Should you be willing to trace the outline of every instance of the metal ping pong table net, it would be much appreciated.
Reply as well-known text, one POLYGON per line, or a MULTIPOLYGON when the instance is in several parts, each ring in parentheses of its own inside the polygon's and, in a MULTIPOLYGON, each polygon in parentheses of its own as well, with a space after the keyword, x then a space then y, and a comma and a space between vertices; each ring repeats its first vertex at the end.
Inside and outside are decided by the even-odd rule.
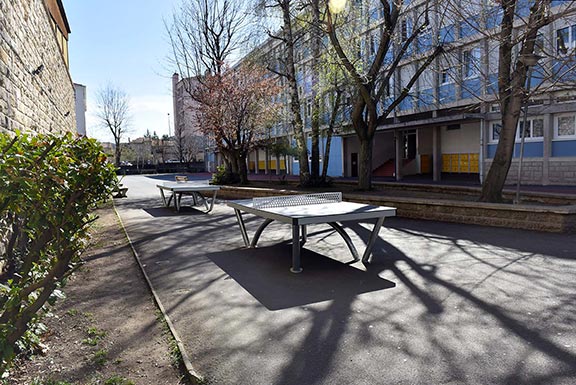
POLYGON ((310 205, 342 202, 342 192, 326 192, 324 193, 315 193, 298 195, 265 197, 257 197, 253 198, 253 207, 260 209, 296 206, 310 205))

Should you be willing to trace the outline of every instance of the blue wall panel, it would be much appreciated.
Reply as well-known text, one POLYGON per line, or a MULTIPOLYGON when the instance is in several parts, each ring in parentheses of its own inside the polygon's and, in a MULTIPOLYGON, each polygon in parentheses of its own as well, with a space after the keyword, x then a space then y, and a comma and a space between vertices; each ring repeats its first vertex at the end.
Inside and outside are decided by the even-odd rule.
MULTIPOLYGON (((343 176, 342 159, 343 156, 342 151, 342 137, 332 137, 329 162, 327 174, 330 176, 335 177, 343 176)), ((292 175, 298 175, 300 171, 299 162, 292 162, 292 175)), ((322 137, 322 143, 320 147, 321 154, 326 144, 326 139, 322 137)), ((311 140, 308 138, 307 145, 309 153, 311 152, 311 140)), ((322 170, 322 162, 320 165, 320 173, 322 170)))
POLYGON ((456 89, 454 84, 444 84, 439 87, 439 92, 440 104, 447 104, 455 102, 456 98, 456 89))
POLYGON ((495 152, 496 152, 497 144, 489 144, 491 145, 487 145, 487 157, 490 158, 494 158, 495 152))
POLYGON ((427 90, 422 90, 420 91, 420 95, 417 101, 419 107, 424 108, 428 107, 433 106, 434 102, 434 90, 432 89, 425 89, 427 90))
POLYGON ((498 92, 498 74, 490 74, 488 77, 487 93, 490 94, 497 94, 498 92))
POLYGON ((475 98, 476 95, 481 95, 482 82, 480 78, 474 78, 472 79, 464 80, 462 85, 461 94, 461 99, 475 98))
MULTIPOLYGON (((526 142, 524 148, 524 158, 539 158, 543 157, 543 142, 526 142)), ((488 144, 487 147, 487 158, 493 158, 496 152, 497 144, 488 144)), ((520 149, 520 143, 515 144, 514 157, 515 158, 519 157, 520 149)))
POLYGON ((406 97, 400 102, 399 107, 399 108, 401 111, 408 110, 412 109, 414 107, 413 104, 413 98, 409 95, 406 97))
POLYGON ((463 38, 471 36, 479 32, 480 26, 480 15, 474 15, 460 22, 460 37, 463 38))
POLYGON ((499 26, 501 22, 503 14, 502 9, 500 6, 496 6, 487 10, 486 15, 486 25, 487 29, 491 29, 499 26))
MULTIPOLYGON (((539 158, 543 157, 543 142, 525 142, 524 149, 524 153, 523 158, 539 158)), ((515 148, 514 157, 519 157, 520 153, 520 143, 516 143, 515 148)))
POLYGON ((455 27, 454 25, 450 25, 441 29, 439 32, 439 39, 440 43, 447 43, 454 42, 455 38, 455 27))
POLYGON ((567 140, 563 141, 552 141, 552 157, 576 157, 576 140, 567 140))

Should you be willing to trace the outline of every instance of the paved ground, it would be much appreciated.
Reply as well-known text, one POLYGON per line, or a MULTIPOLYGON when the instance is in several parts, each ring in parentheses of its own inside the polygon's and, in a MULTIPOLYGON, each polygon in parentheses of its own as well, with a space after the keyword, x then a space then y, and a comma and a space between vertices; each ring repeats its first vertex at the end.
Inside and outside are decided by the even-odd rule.
MULTIPOLYGON (((153 284, 176 327, 198 372, 215 384, 483 384, 576 384, 576 236, 402 219, 387 219, 375 247, 374 263, 366 268, 361 263, 349 264, 351 258, 340 237, 328 226, 312 227, 303 257, 303 274, 289 274, 290 259, 289 228, 273 223, 263 235, 257 250, 242 249, 243 242, 232 209, 221 203, 208 215, 189 208, 178 214, 163 207, 154 177, 128 176, 122 182, 129 188, 128 198, 117 200, 118 209, 153 284)), ((363 224, 350 224, 348 230, 359 249, 370 233, 363 224)), ((249 230, 254 231, 260 221, 246 217, 249 230)))

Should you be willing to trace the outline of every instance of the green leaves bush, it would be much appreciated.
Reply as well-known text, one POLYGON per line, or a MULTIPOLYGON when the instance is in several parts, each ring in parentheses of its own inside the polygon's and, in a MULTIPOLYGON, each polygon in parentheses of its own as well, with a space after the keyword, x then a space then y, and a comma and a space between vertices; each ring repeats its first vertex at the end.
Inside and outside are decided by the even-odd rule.
POLYGON ((80 255, 87 245, 89 224, 96 219, 92 212, 98 203, 108 198, 117 181, 114 167, 107 162, 101 147, 95 140, 83 137, 43 135, 30 135, 18 133, 14 136, 0 133, 0 375, 5 376, 17 344, 23 349, 34 337, 34 331, 47 304, 51 304, 62 295, 61 289, 67 277, 81 262, 80 255))

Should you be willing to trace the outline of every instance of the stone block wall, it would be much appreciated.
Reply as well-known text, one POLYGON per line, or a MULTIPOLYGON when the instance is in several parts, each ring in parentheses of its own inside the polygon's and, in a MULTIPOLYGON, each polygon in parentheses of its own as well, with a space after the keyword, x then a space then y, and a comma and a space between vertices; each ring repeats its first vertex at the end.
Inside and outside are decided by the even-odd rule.
POLYGON ((549 180, 551 184, 563 184, 567 185, 572 184, 576 184, 576 158, 559 158, 555 159, 551 159, 549 165, 549 180))
MULTIPOLYGON (((521 183, 527 185, 576 185, 576 158, 550 158, 547 165, 542 158, 530 159, 532 158, 524 158, 522 166, 522 174, 521 183)), ((518 171, 518 162, 513 158, 506 181, 507 184, 513 185, 517 183, 518 171)), ((491 161, 485 161, 485 178, 491 164, 491 161)))
POLYGON ((0 131, 16 131, 55 132, 75 131, 74 91, 73 84, 63 56, 57 42, 50 14, 43 0, 0 0, 0 131))

